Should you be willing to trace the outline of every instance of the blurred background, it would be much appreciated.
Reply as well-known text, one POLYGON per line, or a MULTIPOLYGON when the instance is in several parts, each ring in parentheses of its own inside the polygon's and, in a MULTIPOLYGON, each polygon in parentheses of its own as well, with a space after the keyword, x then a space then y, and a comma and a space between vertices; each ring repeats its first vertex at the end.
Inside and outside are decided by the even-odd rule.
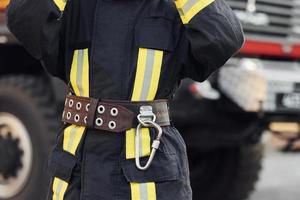
MULTIPOLYGON (((226 0, 241 21, 245 31, 246 41, 244 48, 220 70, 215 73, 206 81, 202 83, 184 79, 170 107, 172 119, 186 141, 190 161, 191 179, 195 200, 300 200, 300 62, 300 0, 226 0)), ((48 77, 38 62, 29 56, 9 32, 6 26, 5 9, 10 0, 0 0, 0 7, 0 196, 0 200, 13 200, 42 199, 47 181, 47 175, 45 168, 48 154, 53 144, 60 125, 60 119, 66 88, 59 80, 48 77)))

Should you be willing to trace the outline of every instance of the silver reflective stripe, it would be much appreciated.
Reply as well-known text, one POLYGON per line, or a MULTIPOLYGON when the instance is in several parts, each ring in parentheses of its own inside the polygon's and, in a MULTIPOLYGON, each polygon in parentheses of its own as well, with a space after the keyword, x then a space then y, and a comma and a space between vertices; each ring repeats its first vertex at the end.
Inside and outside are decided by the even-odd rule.
POLYGON ((182 9, 185 15, 194 5, 195 5, 200 1, 202 0, 188 0, 186 4, 184 5, 182 9))
POLYGON ((70 137, 68 143, 67 149, 71 149, 73 145, 76 135, 77 129, 76 128, 72 128, 70 132, 70 137))
POLYGON ((148 194, 147 183, 142 183, 144 184, 140 184, 139 188, 140 186, 140 200, 148 200, 148 194))
POLYGON ((60 194, 62 189, 63 183, 62 181, 59 181, 57 186, 56 193, 56 199, 59 200, 60 198, 60 194))
MULTIPOLYGON (((143 155, 143 145, 140 145, 139 150, 139 156, 142 157, 143 155)), ((140 144, 142 144, 143 137, 141 134, 139 138, 140 144)))
POLYGON ((143 85, 142 89, 141 94, 140 100, 143 101, 147 100, 147 98, 149 91, 151 82, 152 74, 154 66, 155 52, 155 50, 149 49, 147 49, 146 65, 145 70, 143 85))
MULTIPOLYGON (((152 75, 154 68, 155 52, 156 50, 151 49, 147 49, 146 63, 145 70, 144 78, 143 83, 140 99, 142 101, 146 101, 149 93, 151 83, 152 75)), ((140 157, 144 156, 143 155, 143 145, 140 145, 139 150, 140 157)), ((140 135, 140 144, 142 144, 143 137, 144 136, 140 135)), ((142 133, 143 135, 143 130, 142 133)))

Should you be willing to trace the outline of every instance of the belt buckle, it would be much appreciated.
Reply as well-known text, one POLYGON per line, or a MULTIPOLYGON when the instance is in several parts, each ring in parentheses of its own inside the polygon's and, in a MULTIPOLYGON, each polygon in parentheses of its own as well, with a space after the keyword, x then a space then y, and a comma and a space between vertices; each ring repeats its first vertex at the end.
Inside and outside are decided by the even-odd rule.
POLYGON ((156 116, 153 112, 153 110, 152 106, 141 106, 140 109, 140 114, 137 116, 139 123, 136 129, 135 142, 135 159, 136 167, 141 170, 147 170, 151 165, 155 156, 156 152, 160 145, 160 140, 163 134, 162 129, 155 121, 156 121, 156 116), (140 161, 140 132, 143 127, 149 128, 153 128, 156 130, 157 134, 156 138, 153 142, 151 146, 152 148, 149 159, 148 160, 145 166, 141 166, 140 161))

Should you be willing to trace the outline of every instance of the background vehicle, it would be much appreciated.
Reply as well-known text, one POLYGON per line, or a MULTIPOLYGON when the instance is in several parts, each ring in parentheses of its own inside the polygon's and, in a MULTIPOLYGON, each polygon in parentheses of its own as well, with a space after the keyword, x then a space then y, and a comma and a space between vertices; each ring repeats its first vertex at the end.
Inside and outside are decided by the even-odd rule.
POLYGON ((260 143, 261 134, 265 131, 270 131, 282 135, 292 134, 299 137, 300 128, 300 66, 299 62, 300 54, 300 1, 288 0, 284 1, 276 0, 227 0, 243 24, 246 37, 245 47, 219 71, 211 77, 208 82, 202 84, 189 80, 184 82, 173 104, 173 118, 177 127, 182 134, 187 144, 190 157, 191 178, 194 194, 194 199, 217 200, 221 199, 230 200, 237 200, 246 199, 254 188, 255 184, 258 179, 263 153, 263 149, 260 143))
POLYGON ((14 37, 10 34, 5 24, 5 7, 9 1, 1 0, 0 3, 0 93, 0 199, 42 199, 41 195, 45 193, 46 178, 45 167, 48 154, 55 138, 55 134, 58 130, 60 121, 58 115, 59 105, 57 102, 59 97, 63 98, 65 91, 64 86, 58 82, 51 79, 44 73, 43 69, 38 62, 31 57, 17 42, 14 37), (59 96, 58 92, 63 92, 59 96))
MULTIPOLYGON (((222 77, 231 75, 227 70, 218 73, 209 79, 214 90, 210 89, 208 84, 198 87, 198 83, 186 81, 177 97, 178 101, 173 104, 174 110, 173 116, 189 147, 193 185, 196 200, 200 199, 211 200, 218 199, 233 200, 244 199, 253 188, 258 176, 262 154, 262 148, 259 142, 260 136, 264 130, 268 129, 270 122, 282 121, 293 122, 300 122, 296 108, 282 108, 269 111, 262 109, 247 111, 236 99, 226 88, 221 89, 222 77), (181 98, 185 98, 185 104, 181 104, 181 98)), ((17 199, 41 199, 44 192, 41 186, 46 185, 46 175, 44 169, 47 156, 59 127, 60 106, 65 92, 65 86, 60 82, 47 76, 38 62, 28 55, 9 32, 5 25, 5 7, 8 2, 7 0, 0 0, 0 7, 0 104, 0 200, 17 199)), ((284 71, 289 69, 289 65, 295 62, 300 56, 300 41, 299 30, 300 10, 299 1, 285 0, 257 0, 256 11, 254 1, 238 0, 227 0, 243 21, 247 39, 247 43, 240 53, 227 64, 227 69, 233 70, 243 64, 256 62, 253 58, 264 64, 272 61, 271 66, 275 65, 284 71)), ((272 125, 281 133, 285 127, 292 128, 287 124, 272 125)), ((294 94, 296 99, 300 87, 296 84, 294 94)))

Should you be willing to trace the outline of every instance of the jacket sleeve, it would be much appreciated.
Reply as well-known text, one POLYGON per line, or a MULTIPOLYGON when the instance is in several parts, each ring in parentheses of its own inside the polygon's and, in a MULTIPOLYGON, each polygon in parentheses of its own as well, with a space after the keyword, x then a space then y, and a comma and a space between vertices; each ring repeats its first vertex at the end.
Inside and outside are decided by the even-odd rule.
POLYGON ((241 48, 244 43, 244 35, 240 23, 231 9, 223 0, 175 0, 176 7, 179 12, 184 27, 182 37, 180 40, 179 48, 181 49, 182 78, 188 77, 198 81, 204 81, 213 72, 225 64, 227 60, 237 52, 241 48))
POLYGON ((8 6, 7 15, 7 24, 9 29, 31 55, 35 58, 41 61, 44 68, 52 75, 64 79, 64 69, 59 63, 60 30, 61 24, 61 20, 59 20, 62 15, 62 11, 64 10, 65 4, 64 0, 12 0, 8 6))

